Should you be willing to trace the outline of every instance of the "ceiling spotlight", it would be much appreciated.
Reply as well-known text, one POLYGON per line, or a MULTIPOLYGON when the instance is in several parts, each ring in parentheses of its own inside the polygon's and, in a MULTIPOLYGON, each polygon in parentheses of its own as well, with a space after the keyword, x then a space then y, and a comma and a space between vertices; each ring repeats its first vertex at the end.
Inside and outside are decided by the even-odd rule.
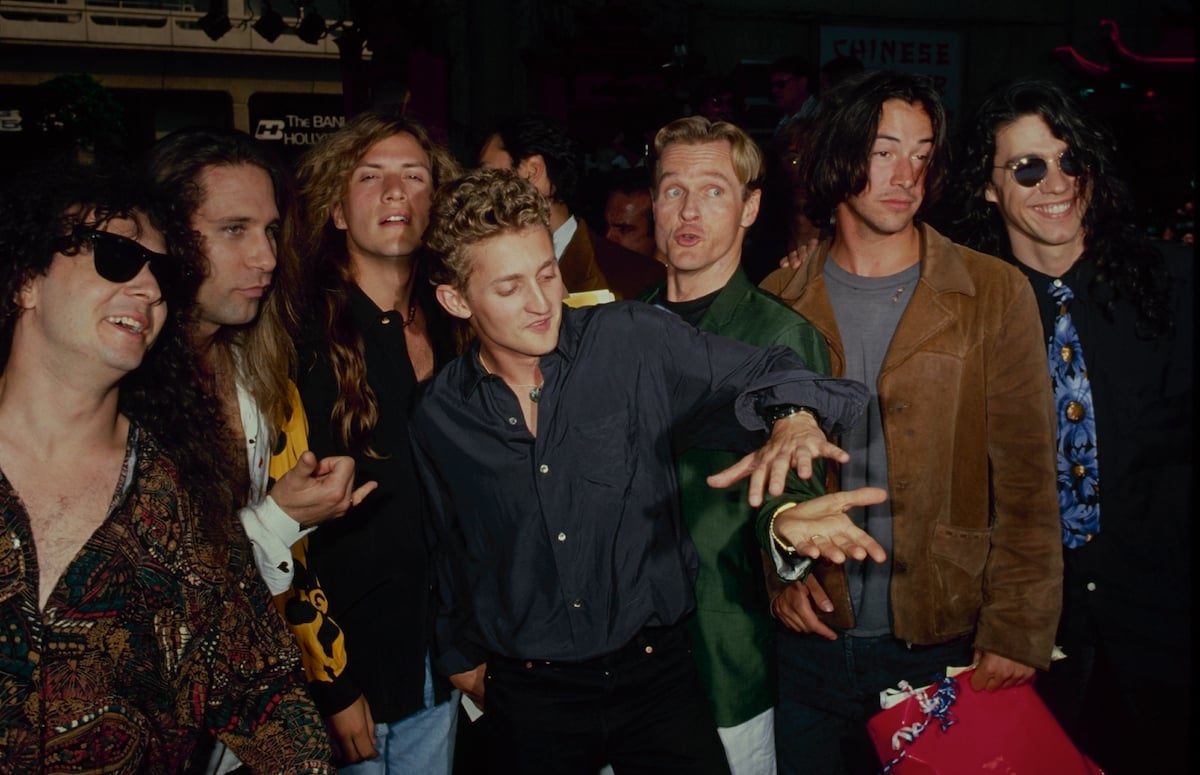
POLYGON ((232 28, 232 24, 226 12, 218 9, 212 9, 204 16, 198 20, 197 24, 211 40, 217 41, 232 28))
POLYGON ((312 44, 317 44, 326 32, 326 24, 324 19, 316 10, 309 8, 305 13, 297 28, 297 35, 302 41, 312 44))
POLYGON ((287 26, 280 14, 267 5, 259 18, 253 25, 253 29, 263 38, 269 42, 274 42, 287 27, 287 26))

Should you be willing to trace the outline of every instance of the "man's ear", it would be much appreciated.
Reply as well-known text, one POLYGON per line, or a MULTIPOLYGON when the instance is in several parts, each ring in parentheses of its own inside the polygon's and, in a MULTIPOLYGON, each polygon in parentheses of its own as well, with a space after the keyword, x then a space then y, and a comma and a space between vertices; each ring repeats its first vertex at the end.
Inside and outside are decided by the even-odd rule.
POLYGON ((339 200, 333 207, 331 211, 331 219, 336 228, 343 231, 348 229, 348 225, 344 215, 344 209, 342 204, 339 200))
POLYGON ((999 203, 999 196, 993 183, 989 181, 985 186, 984 193, 984 197, 987 202, 994 203, 999 203))
POLYGON ((435 289, 435 295, 440 305, 451 315, 457 318, 465 320, 469 319, 472 313, 464 295, 460 290, 449 284, 438 284, 435 289))
POLYGON ((761 202, 762 191, 761 188, 753 188, 750 192, 743 205, 743 210, 740 223, 743 228, 749 228, 756 221, 761 202))
POLYGON ((527 179, 546 197, 552 198, 554 193, 554 187, 549 178, 544 158, 541 154, 534 154, 522 160, 517 166, 518 174, 527 179))
POLYGON ((40 275, 35 273, 26 278, 19 290, 14 295, 14 300, 20 310, 25 310, 33 309, 37 306, 38 296, 38 285, 37 280, 40 275))

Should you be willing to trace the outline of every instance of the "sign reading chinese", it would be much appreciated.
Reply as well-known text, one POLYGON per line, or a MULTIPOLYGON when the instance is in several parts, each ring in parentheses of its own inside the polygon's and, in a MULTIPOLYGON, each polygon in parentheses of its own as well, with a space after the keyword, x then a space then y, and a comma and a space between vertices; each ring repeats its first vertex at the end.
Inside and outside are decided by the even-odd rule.
POLYGON ((931 77, 942 98, 951 124, 960 110, 962 59, 959 33, 953 31, 855 27, 835 27, 823 26, 820 31, 821 64, 840 56, 853 56, 860 60, 867 69, 885 69, 924 74, 931 77))

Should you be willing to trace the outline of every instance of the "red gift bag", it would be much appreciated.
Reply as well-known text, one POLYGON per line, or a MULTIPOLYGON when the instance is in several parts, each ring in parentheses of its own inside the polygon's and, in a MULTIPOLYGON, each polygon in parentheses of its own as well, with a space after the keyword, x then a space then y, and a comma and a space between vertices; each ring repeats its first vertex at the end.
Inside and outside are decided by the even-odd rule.
POLYGON ((883 764, 883 772, 892 775, 968 775, 975 773, 990 775, 1102 775, 1102 770, 1077 749, 1030 684, 994 692, 976 691, 970 687, 971 669, 917 690, 902 682, 899 694, 881 704, 890 705, 867 721, 868 732, 883 764))

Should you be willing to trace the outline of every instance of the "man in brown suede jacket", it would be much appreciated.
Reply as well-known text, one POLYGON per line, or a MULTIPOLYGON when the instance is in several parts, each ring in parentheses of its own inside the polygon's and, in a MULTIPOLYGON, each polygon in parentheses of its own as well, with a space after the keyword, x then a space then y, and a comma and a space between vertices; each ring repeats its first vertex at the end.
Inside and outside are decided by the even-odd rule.
POLYGON ((779 637, 780 699, 776 717, 780 772, 877 772, 861 722, 878 709, 878 693, 903 679, 919 687, 951 665, 977 664, 970 681, 977 690, 999 690, 1024 684, 1049 664, 1060 607, 1062 567, 1054 474, 1054 416, 1038 313, 1027 280, 1006 262, 960 247, 914 219, 926 199, 936 197, 945 173, 945 115, 935 90, 923 77, 884 71, 862 74, 831 93, 807 164, 808 216, 817 224, 834 222, 832 239, 822 242, 805 266, 773 272, 763 283, 821 330, 829 343, 833 374, 862 381, 873 390, 867 420, 841 438, 851 460, 840 468, 841 489, 872 485, 888 489, 888 502, 851 511, 851 516, 889 551, 887 563, 818 564, 815 583, 793 583, 772 607, 783 624, 779 637))

